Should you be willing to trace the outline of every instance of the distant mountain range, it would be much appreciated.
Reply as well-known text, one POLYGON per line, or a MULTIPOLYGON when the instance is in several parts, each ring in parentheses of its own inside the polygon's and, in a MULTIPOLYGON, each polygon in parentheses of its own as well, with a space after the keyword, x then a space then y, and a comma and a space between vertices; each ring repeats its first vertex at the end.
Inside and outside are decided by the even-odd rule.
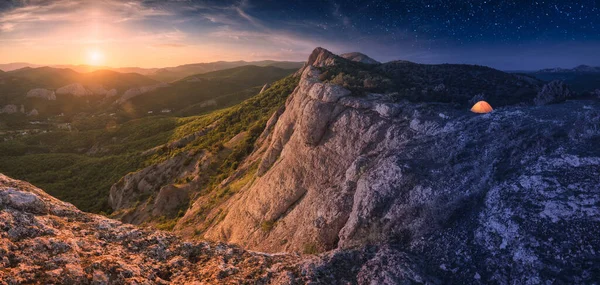
POLYGON ((596 67, 585 65, 580 65, 578 66, 570 69, 560 68, 554 68, 542 69, 534 73, 600 73, 600 67, 596 67))
POLYGON ((121 111, 128 117, 137 117, 164 110, 189 114, 196 114, 238 103, 256 94, 267 84, 280 79, 298 70, 297 68, 281 68, 273 65, 293 66, 293 63, 271 62, 262 64, 274 64, 266 66, 247 65, 221 69, 227 66, 241 63, 223 63, 188 65, 162 71, 161 75, 178 79, 166 83, 154 79, 150 76, 137 73, 124 73, 111 70, 98 70, 85 73, 81 73, 69 68, 41 67, 26 67, 6 72, 0 71, 0 114, 33 113, 43 117, 61 114, 68 116, 82 112, 117 112, 121 111), (182 78, 178 77, 192 72, 216 68, 216 71, 199 72, 182 78))
MULTIPOLYGON (((88 73, 103 70, 108 70, 123 73, 137 73, 158 81, 165 82, 171 82, 188 76, 215 71, 243 66, 249 65, 262 66, 260 67, 271 66, 286 69, 297 69, 303 66, 304 62, 281 61, 265 60, 263 61, 235 61, 229 62, 225 61, 221 61, 205 63, 198 63, 182 65, 173 67, 157 68, 124 67, 120 68, 116 68, 105 66, 75 65, 50 65, 49 67, 64 69, 70 69, 76 72, 83 73, 88 73)), ((16 63, 0 64, 0 70, 7 72, 25 68, 37 68, 47 66, 21 62, 16 63)))
POLYGON ((525 72, 539 79, 546 81, 561 80, 568 84, 572 90, 583 93, 593 92, 595 90, 600 89, 600 67, 595 67, 587 65, 580 65, 571 69, 561 68, 551 68, 530 72, 525 72))

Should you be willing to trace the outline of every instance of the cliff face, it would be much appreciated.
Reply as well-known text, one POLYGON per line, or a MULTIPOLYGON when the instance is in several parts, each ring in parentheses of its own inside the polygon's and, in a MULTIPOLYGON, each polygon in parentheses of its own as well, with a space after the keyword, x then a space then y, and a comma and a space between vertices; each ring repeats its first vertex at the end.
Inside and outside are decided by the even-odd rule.
MULTIPOLYGON (((534 93, 529 97, 515 97, 503 102, 519 104, 497 109, 486 115, 474 115, 466 108, 431 100, 398 100, 397 94, 356 93, 338 85, 321 81, 323 74, 344 60, 322 49, 317 49, 310 57, 298 87, 288 99, 284 112, 278 117, 268 138, 259 149, 266 146, 256 178, 217 211, 225 214, 204 232, 204 237, 236 243, 252 249, 271 252, 288 251, 323 251, 338 248, 351 248, 374 244, 390 246, 388 258, 409 259, 434 276, 457 282, 536 283, 540 280, 561 280, 568 283, 581 283, 598 278, 599 266, 593 257, 600 249, 600 240, 594 233, 600 229, 600 176, 600 150, 595 146, 600 138, 600 104, 596 101, 576 101, 538 107, 533 106, 534 93)), ((529 84, 515 76, 505 75, 522 87, 529 84)), ((457 103, 468 98, 455 97, 457 103)), ((494 97, 502 99, 503 94, 499 93, 494 97)), ((391 69, 381 65, 378 70, 391 69)))

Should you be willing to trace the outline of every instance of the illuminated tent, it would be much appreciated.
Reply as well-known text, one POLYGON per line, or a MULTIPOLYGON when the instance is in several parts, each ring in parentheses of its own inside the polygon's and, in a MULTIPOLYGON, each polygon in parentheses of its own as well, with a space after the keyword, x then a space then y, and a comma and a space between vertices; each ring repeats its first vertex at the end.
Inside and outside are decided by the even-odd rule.
POLYGON ((494 110, 492 108, 490 105, 490 104, 485 101, 478 101, 471 109, 471 111, 475 113, 488 113, 494 110))

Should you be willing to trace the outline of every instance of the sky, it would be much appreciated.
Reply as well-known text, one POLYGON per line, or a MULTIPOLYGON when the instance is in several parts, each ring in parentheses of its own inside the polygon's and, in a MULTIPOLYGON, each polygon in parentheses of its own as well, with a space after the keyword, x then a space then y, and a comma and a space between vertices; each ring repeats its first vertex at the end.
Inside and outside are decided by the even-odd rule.
POLYGON ((553 67, 572 67, 582 64, 600 66, 600 0, 571 1, 506 1, 494 0, 472 1, 446 1, 442 0, 398 1, 307 0, 303 1, 265 0, 208 0, 0 0, 0 63, 27 62, 38 64, 85 64, 118 67, 134 66, 143 67, 161 67, 200 62, 271 59, 276 60, 305 61, 314 48, 320 46, 337 53, 360 51, 380 61, 407 60, 422 63, 463 63, 485 65, 505 70, 529 70, 553 67))

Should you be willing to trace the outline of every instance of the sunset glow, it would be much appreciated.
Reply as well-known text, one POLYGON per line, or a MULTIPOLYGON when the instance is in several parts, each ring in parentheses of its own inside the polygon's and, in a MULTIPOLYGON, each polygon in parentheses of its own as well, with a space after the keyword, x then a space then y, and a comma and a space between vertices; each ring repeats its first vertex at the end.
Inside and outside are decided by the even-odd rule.
POLYGON ((102 65, 104 62, 104 55, 101 51, 97 50, 91 50, 88 55, 88 64, 98 66, 98 65, 102 65))

